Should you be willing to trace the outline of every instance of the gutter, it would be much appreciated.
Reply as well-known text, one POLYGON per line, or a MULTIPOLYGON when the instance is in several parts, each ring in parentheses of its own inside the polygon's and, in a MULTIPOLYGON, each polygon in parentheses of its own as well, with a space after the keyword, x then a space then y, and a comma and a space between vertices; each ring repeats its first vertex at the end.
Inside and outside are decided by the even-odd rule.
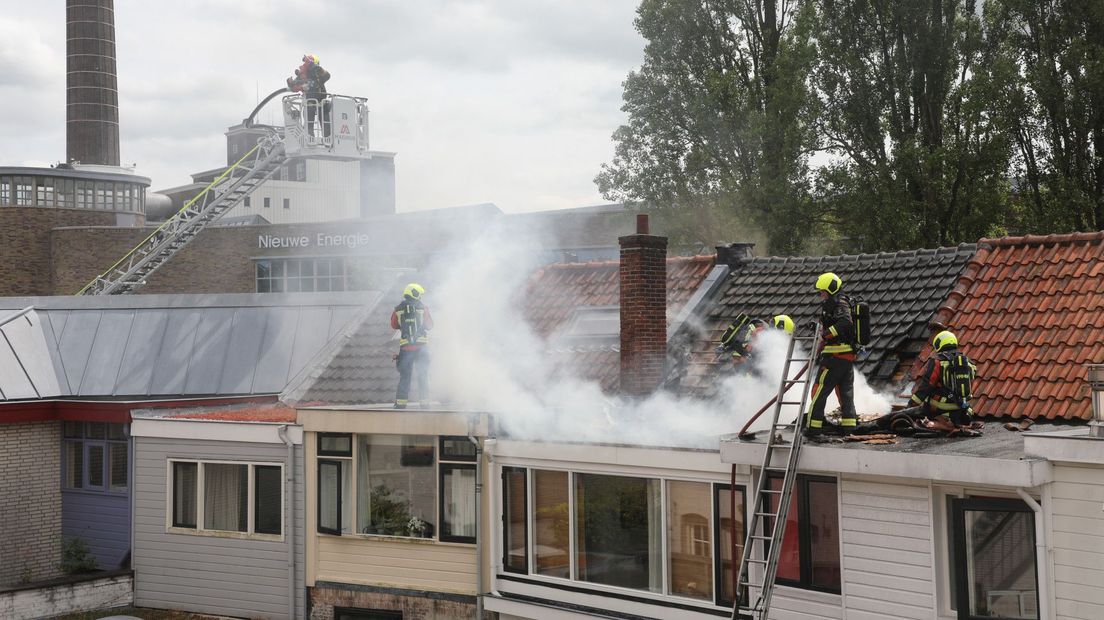
POLYGON ((286 485, 286 508, 285 513, 287 552, 288 588, 288 605, 289 619, 294 620, 296 616, 295 594, 296 589, 295 578, 294 534, 295 530, 294 523, 294 445, 287 433, 289 425, 283 424, 277 428, 278 435, 287 448, 286 485))
MULTIPOLYGON (((491 546, 491 568, 492 566, 489 591, 492 596, 501 597, 496 587, 496 576, 502 572, 501 562, 504 555, 498 547, 501 537, 495 534, 494 526, 491 526, 492 535, 490 542, 491 546)), ((492 518, 496 514, 497 500, 496 492, 497 485, 494 479, 494 449, 498 440, 492 437, 484 440, 484 451, 487 457, 492 480, 488 490, 490 507, 492 518)))
POLYGON ((1019 496, 1035 513, 1036 560, 1038 568, 1038 620, 1051 620, 1053 617, 1050 610, 1051 590, 1048 547, 1046 539, 1045 515, 1039 503, 1021 487, 1017 487, 1016 492, 1019 496))
POLYGON ((483 449, 478 439, 474 436, 473 431, 477 421, 477 417, 473 416, 468 418, 468 432, 467 437, 476 449, 475 512, 475 530, 477 565, 476 604, 476 619, 483 620, 483 583, 484 579, 483 538, 480 534, 482 529, 482 503, 483 469, 482 463, 483 449))

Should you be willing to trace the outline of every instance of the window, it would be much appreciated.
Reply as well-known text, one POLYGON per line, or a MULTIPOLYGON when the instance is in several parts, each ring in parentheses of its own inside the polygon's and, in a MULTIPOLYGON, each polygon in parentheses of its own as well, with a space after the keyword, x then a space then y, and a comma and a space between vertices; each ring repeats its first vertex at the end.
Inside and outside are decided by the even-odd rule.
POLYGON ((342 257, 328 258, 284 259, 266 259, 256 261, 256 280, 257 292, 322 292, 346 290, 344 262, 342 257))
POLYGON ((527 518, 526 469, 513 467, 504 467, 502 472, 503 532, 503 567, 507 572, 528 573, 528 560, 527 543, 528 535, 527 518))
POLYGON ((956 570, 953 582, 959 619, 968 620, 985 618, 1038 619, 1038 595, 1036 565, 1034 512, 1022 501, 1017 499, 980 498, 953 498, 951 502, 951 533, 956 570))
POLYGON ((0 206, 4 206, 12 204, 12 181, 11 177, 0 177, 0 206))
POLYGON ((667 492, 667 507, 668 521, 667 532, 669 555, 669 590, 671 594, 712 601, 713 557, 713 534, 710 517, 713 502, 711 485, 704 483, 669 481, 667 492))
POLYGON ((439 441, 440 483, 440 508, 441 524, 440 541, 475 543, 476 530, 475 507, 476 463, 477 455, 476 446, 466 437, 441 437, 439 441))
POLYGON ((22 206, 29 206, 33 204, 33 191, 34 183, 33 177, 18 176, 14 178, 14 188, 15 204, 22 206))
POLYGON ((126 434, 127 425, 96 422, 65 421, 63 425, 63 485, 65 489, 101 492, 126 493, 128 487, 129 447, 126 434))
POLYGON ((269 197, 264 197, 263 200, 263 207, 267 209, 268 208, 270 208, 271 204, 271 198, 269 197))
MULTIPOLYGON (((836 593, 840 593, 839 523, 836 479, 799 474, 795 482, 778 564, 776 583, 809 589, 836 593)), ((781 491, 782 477, 778 475, 770 477, 770 488, 781 491)), ((778 511, 778 496, 773 496, 771 511, 778 511)))
POLYGON ((283 208, 286 209, 290 209, 290 198, 283 198, 283 208))
POLYGON ((502 467, 503 571, 558 578, 687 598, 730 608, 734 598, 735 558, 739 559, 744 535, 744 489, 721 484, 545 470, 502 467))
POLYGON ((434 463, 435 438, 424 436, 368 435, 359 437, 357 532, 361 533, 408 537, 434 538, 437 521, 436 514, 436 470, 434 463))
POLYGON ((340 457, 338 458, 320 458, 318 464, 318 532, 336 535, 352 532, 351 516, 353 511, 345 506, 352 496, 350 484, 350 475, 352 464, 352 454, 353 436, 349 434, 319 433, 317 453, 320 457, 340 457))
POLYGON ((661 510, 659 481, 655 479, 589 474, 575 474, 576 564, 577 577, 580 581, 659 592, 663 590, 661 575, 661 510))
POLYGON ((277 464, 178 461, 170 461, 170 482, 172 502, 169 524, 174 528, 195 530, 199 533, 212 531, 236 533, 245 536, 282 537, 283 503, 283 465, 277 464))

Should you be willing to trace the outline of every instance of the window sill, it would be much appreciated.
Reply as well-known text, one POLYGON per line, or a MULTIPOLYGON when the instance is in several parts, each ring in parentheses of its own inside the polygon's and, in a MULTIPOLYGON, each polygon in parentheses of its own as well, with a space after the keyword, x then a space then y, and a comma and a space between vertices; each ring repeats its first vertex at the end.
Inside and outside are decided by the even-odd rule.
POLYGON ((166 532, 172 534, 179 534, 191 536, 197 536, 217 538, 251 540, 278 542, 283 542, 284 538, 282 535, 264 534, 236 532, 213 530, 200 530, 188 528, 172 527, 167 527, 166 532))
POLYGON ((330 538, 341 538, 377 542, 393 542, 412 544, 428 544, 442 546, 449 546, 467 548, 474 548, 476 543, 466 543, 443 541, 433 538, 421 538, 394 536, 375 534, 360 534, 349 532, 345 532, 339 535, 335 534, 320 532, 316 532, 316 536, 330 538))

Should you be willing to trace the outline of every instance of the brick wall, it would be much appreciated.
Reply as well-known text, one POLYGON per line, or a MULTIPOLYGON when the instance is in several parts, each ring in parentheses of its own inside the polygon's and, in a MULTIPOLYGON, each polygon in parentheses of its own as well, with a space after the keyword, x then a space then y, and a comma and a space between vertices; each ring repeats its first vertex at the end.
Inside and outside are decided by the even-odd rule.
POLYGON ((37 422, 36 423, 0 424, 0 586, 58 577, 62 537, 61 522, 60 422, 37 422))
POLYGON ((663 379, 666 356, 666 260, 667 238, 648 234, 647 215, 639 215, 637 234, 620 237, 620 339, 621 391, 628 396, 644 396, 655 390, 663 379))
POLYGON ((0 296, 22 296, 47 295, 51 293, 51 256, 52 252, 50 234, 52 229, 61 226, 101 226, 115 224, 115 213, 80 210, 0 206, 0 296))
MULTIPOLYGON (((401 611, 403 618, 422 620, 449 620, 474 617, 476 609, 475 598, 471 596, 441 594, 428 592, 422 593, 373 588, 365 586, 352 586, 348 588, 322 587, 310 588, 310 620, 334 620, 334 607, 370 610, 401 611)), ((485 619, 492 617, 488 612, 484 612, 485 619)))

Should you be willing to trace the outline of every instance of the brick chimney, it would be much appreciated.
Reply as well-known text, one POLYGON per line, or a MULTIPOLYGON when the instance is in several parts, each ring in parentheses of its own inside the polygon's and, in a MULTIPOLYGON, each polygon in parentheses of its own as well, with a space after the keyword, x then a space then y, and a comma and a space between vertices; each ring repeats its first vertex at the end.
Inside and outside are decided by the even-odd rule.
POLYGON ((620 237, 620 380, 622 393, 628 396, 646 396, 659 387, 663 379, 666 359, 666 262, 667 238, 648 234, 648 218, 647 214, 637 214, 637 234, 620 237))

